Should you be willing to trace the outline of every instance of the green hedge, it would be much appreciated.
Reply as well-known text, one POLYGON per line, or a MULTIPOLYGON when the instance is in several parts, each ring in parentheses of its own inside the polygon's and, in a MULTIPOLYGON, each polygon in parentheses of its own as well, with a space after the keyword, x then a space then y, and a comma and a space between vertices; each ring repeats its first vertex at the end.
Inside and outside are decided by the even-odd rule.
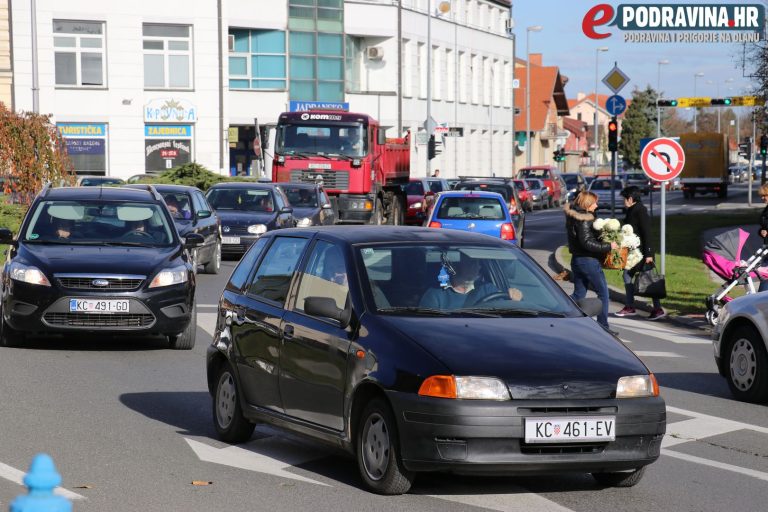
POLYGON ((156 177, 148 177, 141 180, 140 183, 157 184, 171 184, 193 186, 205 191, 212 186, 218 183, 225 182, 252 182, 256 180, 255 178, 238 177, 225 176, 214 173, 197 163, 193 162, 165 171, 156 177))

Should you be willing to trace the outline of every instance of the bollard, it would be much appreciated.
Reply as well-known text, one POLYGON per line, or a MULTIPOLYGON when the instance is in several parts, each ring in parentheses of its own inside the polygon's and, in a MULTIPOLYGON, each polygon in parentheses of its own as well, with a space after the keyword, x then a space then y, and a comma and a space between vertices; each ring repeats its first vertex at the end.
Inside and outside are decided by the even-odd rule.
POLYGON ((17 496, 10 505, 10 512, 72 512, 72 505, 68 500, 61 496, 54 495, 53 491, 61 482, 61 476, 56 470, 53 460, 49 455, 41 453, 34 457, 28 473, 23 480, 29 491, 27 495, 17 496))

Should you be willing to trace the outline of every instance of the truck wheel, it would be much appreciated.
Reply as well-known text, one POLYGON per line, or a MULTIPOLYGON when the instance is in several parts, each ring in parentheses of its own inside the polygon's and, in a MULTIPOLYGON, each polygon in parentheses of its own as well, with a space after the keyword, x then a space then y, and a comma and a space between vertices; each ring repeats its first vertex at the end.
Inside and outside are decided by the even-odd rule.
POLYGON ((387 224, 399 226, 404 224, 403 203, 401 196, 397 194, 393 194, 390 206, 389 214, 387 220, 387 224))
POLYGON ((381 225, 385 224, 384 211, 384 207, 381 198, 377 198, 375 202, 374 212, 372 214, 370 223, 374 225, 381 225))

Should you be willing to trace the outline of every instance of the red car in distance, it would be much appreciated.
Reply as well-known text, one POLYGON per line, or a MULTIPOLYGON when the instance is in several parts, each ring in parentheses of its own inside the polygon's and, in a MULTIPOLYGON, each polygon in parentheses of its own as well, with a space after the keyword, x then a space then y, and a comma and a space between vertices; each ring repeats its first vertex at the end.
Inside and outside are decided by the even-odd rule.
POLYGON ((521 203, 523 211, 529 212, 533 211, 533 203, 532 192, 526 180, 520 179, 514 179, 513 182, 517 191, 518 197, 521 203))
POLYGON ((561 179, 557 168, 549 166, 533 166, 521 168, 518 172, 516 179, 538 179, 542 181, 547 189, 549 196, 549 203, 548 207, 560 206, 566 202, 566 192, 563 188, 561 179))
POLYGON ((406 188, 407 200, 408 207, 406 212, 405 223, 409 225, 422 225, 427 217, 427 211, 436 194, 450 189, 446 180, 441 178, 425 177, 419 178, 411 178, 406 188))

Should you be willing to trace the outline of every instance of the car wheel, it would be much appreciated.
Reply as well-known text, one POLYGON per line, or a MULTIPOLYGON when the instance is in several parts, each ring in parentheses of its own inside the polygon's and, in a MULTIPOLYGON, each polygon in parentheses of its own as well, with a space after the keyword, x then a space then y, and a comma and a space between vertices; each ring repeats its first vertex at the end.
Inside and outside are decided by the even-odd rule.
POLYGON ((11 328, 5 321, 1 308, 0 310, 0 346, 5 347, 15 347, 19 345, 23 342, 23 335, 11 328))
POLYGON ((193 348, 195 344, 197 326, 196 315, 196 307, 193 302, 191 314, 190 322, 182 333, 168 336, 170 348, 176 350, 189 350, 193 348))
POLYGON ((221 245, 221 241, 218 241, 214 250, 214 253, 211 259, 204 267, 204 272, 208 274, 218 274, 221 266, 222 249, 221 245))
POLYGON ((397 495, 406 493, 410 488, 414 479, 414 475, 403 467, 399 452, 399 442, 396 424, 394 417, 388 405, 380 399, 373 399, 366 406, 361 416, 357 431, 356 450, 356 456, 360 473, 366 485, 375 492, 387 495, 397 495))
POLYGON ((724 355, 728 364, 727 380, 732 393, 739 400, 749 402, 762 402, 768 400, 768 359, 764 342, 757 331, 749 326, 741 326, 735 330, 729 338, 726 351, 724 355))
POLYGON ((255 428, 255 424, 249 421, 243 416, 240 401, 238 384, 235 375, 229 362, 224 362, 219 369, 213 399, 213 414, 215 427, 220 439, 226 442, 236 444, 248 441, 251 437, 255 428))
POLYGON ((592 473, 593 478, 601 485, 611 487, 631 487, 640 482, 647 468, 643 467, 631 471, 623 472, 592 473))

